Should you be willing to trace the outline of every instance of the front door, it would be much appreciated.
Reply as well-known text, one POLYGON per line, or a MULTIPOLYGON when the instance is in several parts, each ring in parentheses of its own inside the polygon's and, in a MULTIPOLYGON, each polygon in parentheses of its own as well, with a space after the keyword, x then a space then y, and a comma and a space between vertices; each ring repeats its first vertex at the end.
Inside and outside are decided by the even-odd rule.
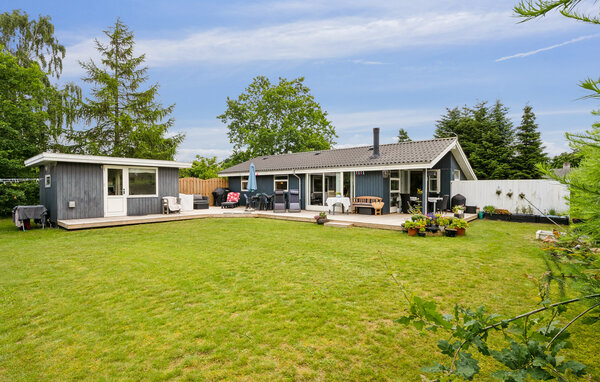
POLYGON ((105 216, 127 216, 127 195, 126 184, 127 178, 125 168, 108 167, 104 167, 104 182, 105 204, 105 216))

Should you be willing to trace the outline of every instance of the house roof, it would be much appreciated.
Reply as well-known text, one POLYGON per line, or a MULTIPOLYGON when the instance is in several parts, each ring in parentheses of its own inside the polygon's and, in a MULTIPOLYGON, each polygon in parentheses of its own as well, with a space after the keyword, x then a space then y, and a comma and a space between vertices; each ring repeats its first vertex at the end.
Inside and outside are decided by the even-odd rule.
MULTIPOLYGON (((387 166, 403 167, 408 168, 415 167, 428 168, 434 165, 444 155, 454 148, 464 156, 456 138, 436 139, 380 145, 380 156, 373 159, 373 145, 347 148, 274 155, 257 157, 219 172, 220 176, 248 175, 250 163, 254 163, 257 173, 295 172, 301 173, 319 169, 358 169, 383 168, 387 166)), ((463 163, 459 163, 468 167, 466 172, 473 173, 465 157, 463 163)))
POLYGON ((192 163, 161 160, 113 157, 71 154, 66 154, 45 152, 24 161, 26 167, 37 166, 52 163, 62 162, 75 163, 88 163, 104 165, 132 166, 153 167, 184 168, 190 168, 192 163))

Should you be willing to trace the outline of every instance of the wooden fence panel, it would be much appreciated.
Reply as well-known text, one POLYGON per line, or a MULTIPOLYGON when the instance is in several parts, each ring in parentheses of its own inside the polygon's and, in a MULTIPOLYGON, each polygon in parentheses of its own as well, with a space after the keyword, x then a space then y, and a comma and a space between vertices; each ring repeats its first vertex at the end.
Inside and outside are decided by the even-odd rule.
POLYGON ((200 194, 209 196, 209 204, 214 205, 212 193, 216 188, 228 188, 228 178, 222 178, 202 179, 191 177, 185 178, 179 178, 179 194, 200 194))

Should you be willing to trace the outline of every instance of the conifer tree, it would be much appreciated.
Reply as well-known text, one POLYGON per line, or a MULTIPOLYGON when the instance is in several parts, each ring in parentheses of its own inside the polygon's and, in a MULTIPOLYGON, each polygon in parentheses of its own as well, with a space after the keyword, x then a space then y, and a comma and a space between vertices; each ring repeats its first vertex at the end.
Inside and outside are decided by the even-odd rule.
POLYGON ((402 128, 400 128, 398 132, 397 138, 399 143, 402 142, 408 142, 412 141, 408 134, 406 130, 402 128))
POLYGON ((147 67, 141 67, 145 60, 145 55, 134 57, 133 50, 135 45, 133 32, 118 19, 113 27, 103 33, 109 38, 107 46, 96 40, 96 46, 101 55, 101 67, 92 60, 80 63, 87 73, 83 80, 93 85, 91 99, 87 98, 81 108, 82 117, 91 128, 75 134, 76 147, 75 151, 98 155, 172 160, 178 146, 185 136, 179 134, 167 137, 168 129, 173 126, 174 120, 169 117, 174 108, 174 104, 164 108, 157 100, 159 85, 155 84, 144 90, 140 88, 147 80, 147 67))
POLYGON ((547 161, 547 158, 543 151, 544 147, 541 142, 540 133, 538 130, 538 126, 535 122, 536 118, 531 106, 527 105, 523 110, 522 123, 517 127, 516 138, 516 155, 515 160, 516 178, 523 179, 536 179, 541 177, 542 173, 536 165, 547 161))

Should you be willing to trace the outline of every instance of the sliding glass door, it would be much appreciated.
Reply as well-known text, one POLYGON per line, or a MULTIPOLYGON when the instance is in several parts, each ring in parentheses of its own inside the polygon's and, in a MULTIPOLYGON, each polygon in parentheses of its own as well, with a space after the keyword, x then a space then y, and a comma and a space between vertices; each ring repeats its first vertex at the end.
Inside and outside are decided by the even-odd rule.
POLYGON ((354 194, 354 174, 351 172, 332 172, 330 173, 323 173, 309 174, 308 179, 309 184, 307 201, 309 199, 309 205, 316 207, 324 207, 328 198, 333 197, 340 196, 352 198, 354 194))

